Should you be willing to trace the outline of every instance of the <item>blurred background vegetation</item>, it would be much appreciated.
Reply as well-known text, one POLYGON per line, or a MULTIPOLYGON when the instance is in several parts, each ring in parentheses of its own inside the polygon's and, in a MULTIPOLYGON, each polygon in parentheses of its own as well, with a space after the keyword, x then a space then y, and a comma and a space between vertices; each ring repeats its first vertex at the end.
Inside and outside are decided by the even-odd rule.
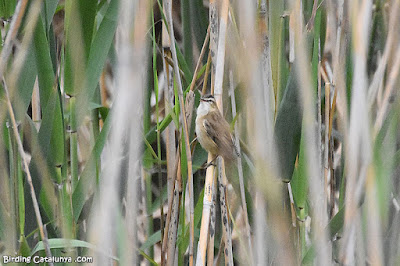
POLYGON ((57 259, 61 256, 75 258, 87 255, 97 265, 202 265, 206 264, 271 265, 400 265, 400 171, 399 99, 400 41, 400 13, 398 0, 287 0, 283 1, 187 0, 0 0, 0 253, 4 264, 6 257, 14 260, 36 255, 55 259, 48 265, 65 265, 57 259), (213 93, 224 116, 230 124, 240 155, 236 162, 226 165, 219 159, 216 166, 204 167, 211 158, 195 139, 194 124, 200 95, 213 93))

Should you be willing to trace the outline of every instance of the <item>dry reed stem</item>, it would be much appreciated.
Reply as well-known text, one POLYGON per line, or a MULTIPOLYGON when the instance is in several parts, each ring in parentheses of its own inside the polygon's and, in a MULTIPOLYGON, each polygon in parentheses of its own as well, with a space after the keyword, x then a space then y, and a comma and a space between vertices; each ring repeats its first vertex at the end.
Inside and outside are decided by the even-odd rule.
MULTIPOLYGON (((165 252, 172 246, 168 243, 167 239, 169 230, 169 224, 171 220, 172 213, 172 209, 174 197, 173 196, 169 198, 168 199, 168 210, 166 219, 165 224, 164 234, 163 236, 161 254, 162 262, 164 258, 165 256, 165 252)), ((167 188, 173 191, 168 191, 169 194, 174 195, 176 180, 181 177, 181 172, 180 151, 180 147, 177 148, 175 157, 176 159, 174 169, 173 177, 171 181, 173 182, 174 186, 167 188)))
MULTIPOLYGON (((338 119, 339 127, 344 136, 345 143, 347 143, 348 135, 347 137, 348 127, 348 115, 346 94, 345 69, 345 65, 346 45, 347 39, 345 35, 343 39, 342 36, 346 33, 343 29, 343 25, 345 20, 343 19, 344 11, 344 0, 338 0, 337 16, 337 22, 336 24, 332 23, 335 27, 337 23, 336 36, 335 48, 333 52, 333 77, 332 84, 338 92, 337 101, 337 107, 338 119)), ((328 2, 328 7, 331 6, 333 20, 334 18, 336 22, 336 14, 333 10, 335 10, 333 7, 333 0, 328 2)), ((336 29, 332 29, 333 32, 336 29)))
MULTIPOLYGON (((177 159, 176 154, 176 142, 175 135, 176 127, 174 123, 170 123, 165 130, 166 146, 167 173, 168 200, 172 197, 173 193, 173 189, 170 189, 175 185, 173 180, 175 175, 175 164, 177 159)), ((164 92, 165 97, 164 97, 166 109, 166 115, 173 112, 171 107, 174 105, 174 96, 173 79, 173 75, 172 68, 166 63, 165 56, 163 62, 165 74, 166 76, 167 84, 166 88, 164 92)), ((170 50, 163 49, 163 54, 170 53, 170 50)))
MULTIPOLYGON (((317 117, 318 128, 318 132, 322 132, 322 106, 321 102, 322 100, 321 91, 322 83, 321 78, 322 80, 322 74, 323 70, 321 66, 321 62, 320 59, 318 63, 317 90, 317 104, 318 108, 317 117)), ((322 155, 322 147, 323 149, 321 133, 317 134, 317 142, 319 145, 319 149, 318 151, 319 155, 322 155)), ((323 170, 322 168, 320 173, 322 177, 324 174, 324 169, 323 170)), ((322 156, 320 156, 321 158, 321 165, 322 163, 322 156)))
MULTIPOLYGON (((208 236, 207 251, 207 264, 205 265, 213 265, 214 263, 214 246, 215 234, 211 235, 212 234, 209 234, 208 236)), ((213 218, 210 218, 211 219, 210 224, 210 233, 214 230, 215 230, 215 226, 214 228, 215 223, 213 223, 213 218)), ((214 205, 213 204, 211 211, 211 217, 213 217, 213 216, 215 213, 214 205)))
POLYGON ((222 258, 221 253, 223 252, 224 248, 223 249, 224 245, 224 242, 222 238, 221 238, 219 246, 218 251, 217 257, 215 259, 213 264, 210 265, 214 265, 216 266, 221 264, 221 256, 222 258))
MULTIPOLYGON (((217 35, 217 15, 215 2, 211 0, 210 3, 210 27, 211 31, 210 36, 210 50, 212 66, 212 75, 211 73, 212 81, 212 85, 214 82, 214 94, 212 89, 211 93, 215 95, 218 107, 222 112, 222 88, 224 64, 225 52, 225 42, 229 1, 225 0, 223 1, 221 15, 219 31, 219 35, 217 35), (218 41, 218 51, 216 51, 216 45, 218 41), (215 82, 214 81, 214 72, 215 74, 215 82), (215 54, 217 58, 213 58, 215 54)), ((205 265, 205 258, 207 247, 208 234, 210 219, 210 214, 212 202, 213 186, 214 167, 208 167, 206 172, 205 189, 203 204, 203 212, 198 250, 196 261, 196 265, 205 265)), ((209 152, 208 161, 209 162, 214 158, 209 152)))
MULTIPOLYGON (((169 204, 166 226, 168 226, 168 230, 167 228, 165 233, 164 231, 164 236, 163 241, 167 241, 165 240, 166 236, 168 235, 168 256, 167 265, 172 265, 174 262, 175 251, 176 241, 176 236, 178 228, 178 224, 179 218, 178 220, 179 210, 180 204, 176 205, 177 196, 176 195, 177 191, 179 191, 179 203, 181 196, 182 191, 181 176, 181 172, 180 164, 177 165, 178 168, 176 176, 179 186, 180 186, 178 190, 175 183, 174 200, 169 203, 173 204, 172 211, 169 204), (170 217, 173 217, 174 223, 170 224, 170 217), (168 231, 171 229, 173 229, 169 235, 168 231), (171 216, 171 211, 175 214, 171 216)), ((186 101, 185 105, 186 113, 186 122, 188 126, 191 124, 191 117, 193 109, 194 103, 194 95, 193 91, 189 91, 189 92, 186 96, 186 101)), ((162 248, 162 260, 164 257, 164 252, 165 246, 164 242, 163 243, 162 248)), ((180 158, 179 153, 175 157, 180 158)), ((190 132, 190 126, 187 131, 190 132)), ((176 160, 180 163, 180 159, 176 160)), ((180 133, 180 140, 182 136, 180 133)), ((195 80, 191 81, 195 83, 195 80)), ((201 61, 201 58, 198 60, 201 61)), ((197 75, 197 73, 194 74, 197 75)))
POLYGON ((223 81, 225 61, 225 50, 227 23, 228 16, 228 12, 229 0, 223 0, 222 2, 220 18, 219 23, 218 48, 216 58, 215 75, 214 96, 217 102, 218 107, 222 114, 223 108, 222 103, 223 81))
MULTIPOLYGON (((223 80, 225 63, 226 37, 228 18, 229 4, 229 0, 223 0, 222 3, 220 12, 218 43, 218 48, 216 58, 215 76, 214 95, 219 109, 222 114, 223 112, 223 103, 222 99, 223 89, 223 80)), ((228 183, 225 172, 225 166, 223 158, 218 159, 218 169, 219 173, 218 178, 219 184, 221 211, 222 224, 224 231, 223 235, 225 243, 225 253, 224 251, 226 265, 233 265, 232 243, 229 219, 228 214, 228 206, 226 198, 226 188, 228 183)))
POLYGON ((180 171, 177 172, 179 172, 178 179, 175 183, 175 187, 173 197, 173 204, 171 212, 172 212, 171 216, 172 222, 169 223, 168 238, 167 262, 166 266, 167 265, 170 266, 174 265, 175 261, 176 242, 178 230, 179 218, 180 201, 182 193, 182 189, 181 184, 182 183, 180 171))
MULTIPOLYGON (((175 135, 176 127, 174 123, 170 123, 166 129, 165 133, 166 137, 166 148, 167 170, 167 180, 168 202, 168 210, 166 219, 161 251, 161 265, 164 265, 165 261, 165 253, 167 252, 171 254, 169 250, 171 249, 175 250, 176 243, 171 241, 175 239, 168 239, 172 211, 172 207, 175 197, 177 173, 180 175, 180 158, 179 147, 176 151, 176 142, 175 135)), ((167 62, 167 58, 171 58, 171 43, 165 20, 162 20, 162 40, 163 66, 167 84, 164 92, 166 109, 166 115, 173 112, 171 107, 174 105, 174 88, 173 67, 167 62)), ((163 3, 163 13, 166 14, 165 0, 163 3)), ((173 260, 168 254, 167 260, 173 260)), ((174 252, 171 256, 175 256, 174 252)))
POLYGON ((214 94, 215 79, 216 67, 216 58, 218 46, 218 27, 219 23, 218 18, 219 18, 218 13, 218 7, 216 1, 217 0, 209 0, 209 12, 210 34, 210 44, 211 68, 211 88, 210 92, 213 96, 214 94))
MULTIPOLYGON (((207 244, 209 229, 209 225, 211 208, 213 199, 213 187, 214 165, 211 164, 208 168, 207 166, 204 191, 203 206, 202 217, 200 231, 200 235, 198 245, 196 261, 196 266, 200 266, 205 265, 206 257, 207 244)), ((209 153, 207 163, 211 162, 215 157, 209 153)))
POLYGON ((210 25, 207 30, 206 38, 205 39, 203 43, 200 55, 195 68, 190 87, 190 89, 186 96, 186 101, 185 105, 186 109, 186 117, 188 128, 188 132, 190 132, 192 118, 194 103, 194 90, 198 73, 199 72, 201 63, 205 53, 207 49, 206 48, 209 40, 210 30, 210 25))
MULTIPOLYGON (((169 243, 167 247, 167 239, 169 228, 169 223, 171 218, 172 206, 174 198, 174 193, 176 184, 175 180, 177 179, 177 173, 180 172, 180 156, 179 149, 176 149, 176 145, 175 132, 176 128, 174 123, 170 123, 166 129, 165 136, 166 134, 166 147, 167 169, 167 182, 168 204, 168 209, 163 238, 162 241, 161 256, 162 266, 164 261, 165 256, 165 252, 167 252, 167 248, 171 246, 169 243)), ((173 86, 173 75, 172 70, 170 73, 170 66, 165 63, 164 59, 164 69, 166 70, 167 82, 166 94, 165 100, 166 106, 172 106, 173 104, 174 91, 173 86)), ((167 107, 167 113, 173 113, 172 109, 167 107)), ((162 51, 166 52, 170 53, 170 51, 162 51)))
MULTIPOLYGON (((327 192, 328 186, 328 175, 330 172, 328 155, 329 157, 329 144, 330 140, 329 135, 329 130, 325 130, 325 138, 324 159, 324 182, 325 180, 324 187, 325 194, 328 198, 328 190, 327 192)), ((329 124, 330 110, 330 97, 331 85, 329 82, 325 83, 325 128, 327 129, 329 124)))
POLYGON ((329 129, 328 134, 329 144, 329 159, 328 164, 329 162, 330 178, 330 208, 329 212, 331 218, 332 217, 337 213, 335 213, 336 207, 335 195, 336 191, 336 181, 334 171, 334 162, 333 164, 334 156, 334 143, 332 135, 333 129, 333 117, 335 113, 336 107, 337 96, 338 90, 334 88, 334 94, 332 102, 332 106, 330 111, 329 122, 329 129))
POLYGON ((189 259, 189 265, 192 266, 193 264, 193 256, 194 234, 194 204, 193 183, 192 160, 190 149, 190 143, 188 129, 188 124, 186 118, 186 111, 184 103, 184 99, 182 85, 179 69, 178 61, 175 47, 175 41, 173 24, 172 15, 172 4, 171 0, 166 0, 166 16, 169 27, 170 33, 171 46, 174 49, 171 49, 173 60, 174 65, 175 77, 177 81, 180 106, 181 111, 181 115, 183 126, 182 130, 183 132, 186 151, 188 174, 189 194, 190 224, 189 259))
MULTIPOLYGON (((172 66, 168 65, 167 58, 171 58, 171 43, 165 20, 163 18, 162 23, 162 45, 163 67, 166 78, 166 87, 164 91, 164 95, 166 110, 166 115, 170 114, 174 103, 174 90, 173 71, 172 66)), ((167 170, 167 174, 168 200, 173 196, 174 187, 175 183, 174 179, 176 170, 174 166, 177 159, 175 156, 176 150, 176 146, 175 133, 176 128, 174 123, 170 123, 166 129, 165 133, 166 137, 166 148, 167 170)), ((166 14, 165 1, 164 1, 162 6, 164 15, 166 14)), ((164 251, 164 248, 161 250, 164 251)))
POLYGON ((223 237, 225 245, 224 251, 225 261, 225 265, 233 265, 232 241, 232 237, 230 225, 230 218, 228 215, 228 208, 229 210, 228 200, 226 196, 227 194, 227 179, 225 173, 225 168, 223 158, 219 156, 218 165, 218 184, 220 195, 220 204, 221 214, 223 233, 223 237))
POLYGON ((209 51, 207 60, 207 64, 204 76, 203 85, 201 92, 201 95, 205 95, 207 90, 208 77, 209 75, 211 63, 211 51, 209 51))
POLYGON ((319 0, 314 0, 313 5, 312 13, 310 18, 306 25, 307 31, 311 31, 314 27, 315 18, 318 6, 318 4, 319 0))
POLYGON ((199 58, 196 65, 192 80, 190 88, 190 91, 194 91, 197 75, 199 70, 200 70, 200 66, 203 58, 207 49, 206 49, 210 36, 210 25, 207 29, 206 37, 203 43, 199 58))
POLYGON ((217 179, 215 175, 214 174, 213 185, 213 191, 212 195, 213 197, 212 201, 210 217, 209 232, 209 237, 207 249, 207 265, 213 265, 214 263, 214 245, 215 239, 216 219, 216 213, 217 195, 216 191, 217 185, 217 179))

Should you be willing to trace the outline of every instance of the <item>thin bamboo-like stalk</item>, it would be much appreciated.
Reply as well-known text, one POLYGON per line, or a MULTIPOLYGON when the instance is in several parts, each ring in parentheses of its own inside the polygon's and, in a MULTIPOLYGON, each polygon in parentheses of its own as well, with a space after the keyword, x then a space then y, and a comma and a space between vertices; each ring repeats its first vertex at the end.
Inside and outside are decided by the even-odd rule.
MULTIPOLYGON (((229 5, 229 0, 223 0, 222 3, 220 12, 218 43, 218 48, 216 58, 215 77, 214 96, 216 100, 219 109, 222 114, 223 112, 222 96, 223 92, 223 81, 225 62, 226 35, 227 29, 229 5)), ((225 265, 233 265, 232 243, 231 234, 230 224, 228 214, 228 207, 226 195, 226 188, 228 183, 225 172, 225 166, 223 158, 218 159, 218 172, 219 170, 218 179, 219 184, 218 184, 220 195, 221 218, 222 220, 223 234, 225 245, 225 265)))
MULTIPOLYGON (((180 171, 176 169, 181 166, 180 165, 179 153, 176 148, 176 140, 175 135, 176 127, 174 123, 170 123, 165 131, 166 147, 167 171, 167 182, 168 204, 168 210, 166 219, 161 251, 161 266, 165 261, 165 255, 167 252, 171 254, 170 250, 173 246, 175 251, 175 243, 170 243, 168 236, 169 228, 172 212, 172 206, 175 197, 176 173, 180 171)), ((171 58, 171 43, 165 20, 162 20, 162 41, 163 65, 166 82, 164 90, 164 97, 166 109, 166 115, 173 113, 174 97, 174 86, 173 69, 171 65, 167 62, 167 58, 171 58)), ((166 14, 166 2, 163 0, 163 13, 166 14)), ((170 259, 170 255, 168 255, 168 260, 170 259)))
MULTIPOLYGON (((216 66, 211 68, 212 70, 212 83, 214 83, 213 76, 214 68, 215 70, 215 82, 214 89, 215 87, 214 95, 216 99, 218 107, 222 112, 222 87, 225 52, 225 38, 227 23, 229 1, 223 0, 222 7, 220 24, 219 33, 222 34, 218 36, 218 49, 217 53, 211 49, 217 48, 215 46, 217 39, 216 31, 217 27, 216 6, 214 1, 210 1, 210 22, 211 26, 210 45, 210 49, 212 66, 214 66, 213 57, 216 53, 216 66)), ((205 265, 205 258, 207 247, 208 233, 210 218, 210 214, 212 202, 213 184, 214 167, 208 167, 206 173, 205 190, 203 204, 203 210, 201 226, 200 236, 196 261, 196 265, 205 265)), ((208 162, 214 159, 212 154, 208 154, 208 162)))
POLYGON ((70 158, 71 164, 70 162, 71 174, 71 187, 74 189, 78 181, 78 170, 79 166, 78 155, 78 135, 77 130, 76 107, 76 98, 77 97, 73 96, 69 99, 70 115, 70 120, 69 118, 70 124, 70 131, 69 129, 70 137, 70 158))
POLYGON ((232 238, 230 225, 230 221, 228 213, 228 200, 226 196, 227 194, 227 179, 225 173, 225 168, 223 159, 219 156, 218 167, 218 184, 220 195, 220 204, 221 214, 223 233, 223 237, 225 245, 224 251, 225 261, 225 265, 233 265, 232 241, 232 238))
POLYGON ((210 34, 210 45, 211 67, 211 94, 214 94, 214 86, 216 67, 216 58, 218 46, 218 17, 218 6, 216 2, 216 0, 209 0, 209 12, 210 34))
MULTIPOLYGON (((200 237, 197 249, 196 266, 205 265, 206 260, 207 242, 208 238, 211 208, 213 199, 213 190, 214 168, 216 167, 212 164, 206 169, 206 180, 204 186, 203 210, 201 218, 200 237)), ((215 157, 211 154, 209 152, 207 162, 211 162, 215 157)))
MULTIPOLYGON (((200 236, 198 244, 197 254, 196 261, 196 266, 200 266, 205 265, 207 245, 208 236, 209 232, 209 227, 210 215, 213 197, 213 187, 214 165, 211 164, 206 171, 206 177, 204 190, 203 207, 201 224, 200 231, 200 236)), ((211 162, 215 157, 209 153, 207 162, 211 162)))
MULTIPOLYGON (((7 106, 8 110, 11 120, 14 136, 17 142, 19 152, 27 175, 27 179, 29 186, 33 204, 34 209, 36 218, 39 228, 40 235, 42 239, 45 248, 46 256, 52 256, 49 245, 48 240, 46 227, 44 227, 41 216, 37 199, 35 192, 29 167, 21 139, 18 131, 17 124, 12 106, 8 89, 3 78, 3 86, 5 93, 7 106)), ((49 261, 49 265, 53 265, 53 263, 49 261)))
POLYGON ((207 265, 213 265, 214 263, 214 248, 215 250, 214 244, 215 240, 216 220, 216 213, 217 195, 216 191, 217 187, 217 180, 216 176, 214 176, 212 197, 213 196, 211 208, 210 219, 209 229, 209 233, 208 238, 209 236, 207 247, 207 265))
MULTIPOLYGON (((322 106, 321 101, 322 103, 321 89, 322 85, 321 76, 321 69, 322 69, 321 65, 321 61, 319 60, 318 64, 317 91, 317 119, 318 127, 317 142, 319 146, 319 154, 322 155, 322 149, 323 147, 321 134, 322 130, 322 109, 321 111, 322 106)), ((324 169, 321 169, 320 176, 324 175, 324 169)), ((322 163, 323 157, 322 159, 321 157, 321 165, 322 163)))
POLYGON ((15 238, 11 236, 20 234, 17 230, 16 224, 17 216, 18 218, 16 207, 16 195, 17 191, 16 189, 18 182, 18 173, 21 171, 19 162, 18 149, 17 141, 12 137, 13 133, 12 127, 10 124, 7 129, 9 133, 8 139, 9 147, 9 153, 10 177, 11 178, 7 179, 8 183, 3 185, 7 186, 7 191, 8 192, 4 193, 9 195, 9 200, 7 205, 9 220, 7 224, 10 227, 6 227, 11 241, 9 241, 9 252, 17 253, 17 242, 15 238))
MULTIPOLYGON (((347 32, 343 31, 344 18, 343 20, 344 12, 344 0, 339 0, 337 9, 338 17, 336 33, 336 37, 335 48, 333 55, 333 76, 332 85, 336 88, 338 92, 337 103, 337 109, 339 126, 344 136, 344 143, 349 143, 347 142, 348 136, 347 137, 348 130, 348 115, 346 94, 345 70, 346 48, 347 40, 346 36, 341 37, 347 32)), ((330 0, 328 7, 331 6, 331 10, 333 10, 333 4, 330 0)), ((333 18, 336 18, 336 14, 333 14, 333 18)))
POLYGON ((172 13, 172 4, 171 0, 166 0, 166 16, 169 27, 170 32, 171 47, 173 48, 171 51, 174 65, 175 77, 177 81, 178 91, 180 106, 183 128, 182 128, 184 139, 186 151, 188 174, 189 193, 189 197, 190 205, 189 203, 190 213, 190 227, 189 256, 189 265, 192 266, 193 264, 193 256, 194 234, 194 205, 193 182, 192 161, 192 157, 190 151, 190 144, 188 128, 188 122, 186 119, 186 112, 184 102, 184 98, 181 79, 179 69, 178 61, 175 46, 175 39, 173 26, 172 13))
MULTIPOLYGON (((69 98, 69 103, 68 101, 70 112, 69 120, 70 148, 70 167, 71 173, 70 180, 73 190, 78 182, 79 169, 78 150, 78 133, 79 119, 78 106, 76 105, 77 99, 76 97, 78 93, 82 91, 85 79, 84 75, 85 63, 83 42, 82 44, 83 37, 80 20, 79 9, 78 3, 73 1, 68 1, 65 8, 65 14, 67 22, 65 32, 66 52, 65 50, 66 61, 65 59, 66 65, 65 73, 68 68, 72 69, 70 73, 71 75, 72 81, 63 80, 64 89, 69 98)), ((81 95, 80 95, 80 97, 86 97, 81 95)))
MULTIPOLYGON (((146 176, 150 174, 146 172, 143 166, 142 166, 141 170, 140 183, 140 195, 141 193, 140 203, 142 206, 142 210, 143 218, 141 221, 141 226, 138 226, 138 230, 142 229, 143 234, 145 238, 149 238, 149 224, 147 221, 149 215, 148 212, 147 198, 146 187, 146 179, 148 179, 148 176, 146 176)), ((145 249, 144 252, 149 255, 150 247, 149 249, 145 249)))
MULTIPOLYGON (((162 157, 161 148, 161 142, 160 119, 160 113, 159 106, 160 102, 159 95, 160 95, 159 91, 159 87, 157 73, 157 59, 155 35, 154 18, 154 11, 152 8, 151 15, 151 20, 153 24, 152 27, 152 40, 153 38, 152 47, 152 56, 153 80, 155 99, 156 103, 155 104, 156 126, 157 155, 158 181, 158 187, 161 192, 163 185, 162 179, 161 166, 161 155, 162 157)), ((164 208, 163 210, 164 202, 162 199, 162 192, 159 196, 160 200, 160 221, 161 227, 160 231, 162 236, 164 233, 164 208)), ((161 256, 161 264, 163 265, 165 264, 164 260, 164 256, 161 256)), ((161 242, 161 248, 163 246, 161 242)), ((161 255, 163 252, 161 249, 161 255)), ((160 240, 163 241, 163 239, 160 240)))
POLYGON ((319 0, 314 0, 313 5, 312 13, 310 18, 308 22, 307 23, 306 27, 308 31, 311 31, 314 27, 315 18, 318 6, 318 4, 319 0))
POLYGON ((303 30, 303 19, 300 1, 293 2, 291 7, 294 23, 295 39, 296 61, 295 65, 299 79, 302 80, 301 85, 301 96, 304 115, 303 120, 305 130, 304 134, 306 141, 306 151, 307 161, 316 163, 308 163, 307 168, 309 177, 310 195, 314 226, 314 233, 316 244, 317 264, 324 265, 328 265, 331 261, 331 248, 328 243, 327 237, 327 233, 325 229, 328 223, 326 204, 326 199, 324 195, 324 186, 319 175, 322 167, 320 163, 320 158, 318 158, 318 150, 316 144, 316 135, 314 123, 315 112, 313 106, 313 96, 311 88, 313 88, 311 80, 311 73, 309 67, 309 61, 307 58, 307 52, 305 48, 305 38, 303 30))
MULTIPOLYGON (((174 104, 174 92, 173 71, 172 67, 167 63, 167 57, 171 57, 171 44, 168 33, 167 27, 164 20, 162 20, 162 41, 163 65, 166 82, 166 85, 164 89, 164 97, 166 109, 166 115, 172 112, 172 107, 174 104)), ((176 159, 175 155, 176 151, 176 147, 175 132, 176 128, 174 123, 170 123, 165 131, 166 141, 166 148, 167 170, 167 176, 168 198, 169 200, 173 195, 173 191, 174 181, 173 183, 175 169, 174 168, 175 163, 176 159)), ((166 14, 165 1, 163 1, 163 13, 166 14)))
POLYGON ((222 89, 223 82, 223 78, 225 62, 225 51, 226 35, 228 18, 228 14, 229 0, 223 0, 222 2, 220 19, 219 22, 218 48, 216 56, 215 77, 214 96, 216 100, 218 107, 222 113, 223 110, 222 101, 222 97, 223 87, 222 89))
MULTIPOLYGON (((199 72, 201 63, 207 49, 206 48, 209 40, 210 32, 210 27, 208 27, 207 33, 201 51, 199 58, 197 62, 196 66, 191 83, 189 92, 187 93, 186 97, 186 101, 185 105, 186 109, 186 117, 188 128, 188 132, 190 133, 191 124, 193 111, 194 103, 194 90, 198 73, 199 72)), ((205 78, 206 80, 206 75, 205 78)))
MULTIPOLYGON (((171 220, 174 201, 174 197, 170 197, 168 200, 168 210, 165 224, 165 228, 162 243, 162 249, 161 256, 162 256, 161 260, 163 261, 165 256, 165 254, 172 246, 176 244, 177 243, 170 243, 168 240, 169 229, 170 227, 169 225, 171 220)), ((181 170, 180 153, 180 149, 179 148, 176 152, 176 156, 175 157, 176 159, 174 169, 173 178, 172 180, 176 186, 176 181, 181 174, 181 170)), ((175 190, 176 192, 175 186, 168 188, 174 190, 168 193, 172 195, 174 195, 175 190)), ((175 246, 172 247, 175 249, 175 246)), ((176 227, 178 226, 177 224, 176 227)))
MULTIPOLYGON (((178 181, 179 190, 176 183, 173 197, 169 202, 169 207, 167 215, 166 232, 164 232, 164 236, 163 241, 166 241, 166 237, 168 236, 168 256, 167 265, 171 265, 174 263, 176 240, 176 236, 178 228, 179 221, 178 220, 179 208, 180 204, 176 205, 176 200, 181 200, 182 192, 180 160, 180 155, 176 153, 176 158, 178 158, 177 172, 176 177, 178 181), (180 192, 179 193, 179 198, 177 199, 176 193, 180 192), (172 218, 174 219, 174 223, 170 224, 172 218), (170 229, 172 231, 170 234, 170 229)), ((190 125, 191 119, 191 114, 193 110, 194 100, 194 93, 190 90, 186 98, 186 102, 185 106, 186 110, 186 120, 188 125, 190 125)), ((166 245, 162 242, 162 260, 163 262, 166 245)), ((197 66, 192 82, 194 83, 197 75, 198 67, 197 66)), ((182 132, 181 132, 179 140, 182 136, 182 132)), ((199 63, 201 60, 200 56, 199 63)))
MULTIPOLYGON (((195 83, 197 76, 198 72, 200 69, 201 63, 207 49, 206 48, 210 38, 210 25, 207 30, 206 38, 205 39, 203 43, 199 58, 197 63, 195 69, 190 87, 190 91, 194 91, 195 86, 196 82, 195 83)), ((188 119, 188 121, 191 121, 191 119, 188 119)), ((205 76, 206 78, 207 74, 207 72, 205 76)), ((188 111, 191 112, 191 110, 188 111)))
MULTIPOLYGON (((325 184, 324 182, 325 195, 329 195, 327 194, 328 182, 328 174, 330 173, 328 156, 329 154, 329 130, 325 130, 325 139, 324 160, 324 176, 325 184)), ((329 82, 325 84, 325 128, 327 129, 329 124, 330 110, 330 95, 331 87, 329 82)))
POLYGON ((176 259, 175 254, 176 248, 175 250, 178 230, 179 219, 181 196, 182 198, 182 181, 180 168, 179 166, 177 175, 177 179, 175 183, 175 188, 173 196, 173 203, 171 213, 171 222, 169 223, 168 238, 167 264, 166 265, 170 266, 174 265, 176 259))
POLYGON ((335 197, 336 191, 336 177, 334 173, 334 166, 333 162, 334 158, 334 143, 332 135, 333 129, 333 117, 335 113, 336 107, 337 95, 338 91, 336 88, 334 91, 334 95, 332 101, 332 106, 330 111, 329 122, 329 126, 328 137, 330 145, 329 148, 329 162, 330 176, 330 203, 329 216, 332 217, 335 215, 337 210, 336 205, 335 197))
POLYGON ((207 64, 205 73, 203 82, 203 86, 201 91, 201 95, 205 95, 207 90, 207 88, 208 78, 211 66, 211 52, 209 52, 207 60, 207 64))
MULTIPOLYGON (((38 203, 33 185, 31 176, 21 139, 18 131, 13 108, 11 104, 11 99, 14 89, 10 92, 7 87, 6 83, 4 79, 4 75, 9 57, 11 54, 13 45, 22 22, 22 18, 24 17, 28 1, 27 0, 18 2, 2 51, 0 58, 0 78, 3 82, 3 86, 7 102, 6 107, 8 110, 11 120, 13 131, 27 176, 27 180, 29 185, 34 208, 36 219, 39 227, 39 231, 45 248, 46 256, 51 256, 51 252, 49 247, 46 228, 43 225, 38 203)), ((20 52, 18 53, 13 66, 14 69, 13 74, 10 79, 12 87, 15 88, 16 81, 21 69, 27 53, 27 47, 31 41, 36 23, 40 12, 41 1, 36 1, 30 6, 30 10, 27 16, 27 20, 30 26, 26 29, 27 33, 24 35, 20 52)), ((50 261, 49 265, 54 265, 50 261)))

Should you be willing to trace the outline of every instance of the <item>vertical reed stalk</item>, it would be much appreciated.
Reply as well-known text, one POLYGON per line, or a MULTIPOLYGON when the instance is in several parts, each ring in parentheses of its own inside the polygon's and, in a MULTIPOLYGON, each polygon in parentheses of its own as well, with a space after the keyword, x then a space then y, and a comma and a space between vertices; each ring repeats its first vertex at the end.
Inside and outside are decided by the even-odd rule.
POLYGON ((190 151, 190 144, 188 128, 188 122, 186 119, 186 111, 184 103, 184 98, 181 79, 179 69, 178 61, 175 46, 175 39, 173 26, 172 13, 172 4, 171 0, 167 0, 166 5, 166 16, 168 24, 169 25, 171 45, 173 48, 171 51, 174 65, 175 77, 177 81, 178 88, 178 92, 180 107, 183 129, 182 127, 182 131, 184 138, 185 146, 187 161, 189 192, 190 224, 189 258, 189 265, 192 266, 193 264, 193 256, 194 234, 194 201, 193 182, 192 161, 192 157, 190 151))

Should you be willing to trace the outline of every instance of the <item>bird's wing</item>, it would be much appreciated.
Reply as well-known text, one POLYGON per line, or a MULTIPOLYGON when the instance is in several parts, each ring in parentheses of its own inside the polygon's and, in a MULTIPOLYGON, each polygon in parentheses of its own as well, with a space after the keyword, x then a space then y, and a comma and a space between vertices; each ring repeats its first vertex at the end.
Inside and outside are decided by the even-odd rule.
POLYGON ((232 136, 230 133, 230 129, 229 125, 223 117, 219 111, 209 113, 208 119, 204 120, 203 124, 209 137, 215 142, 218 148, 218 152, 225 158, 228 159, 232 158, 236 154, 237 154, 235 145, 234 144, 232 136))
POLYGON ((206 119, 203 120, 203 125, 205 129, 207 134, 213 141, 213 142, 217 144, 217 140, 219 135, 218 133, 218 129, 217 129, 215 124, 212 122, 206 119))

